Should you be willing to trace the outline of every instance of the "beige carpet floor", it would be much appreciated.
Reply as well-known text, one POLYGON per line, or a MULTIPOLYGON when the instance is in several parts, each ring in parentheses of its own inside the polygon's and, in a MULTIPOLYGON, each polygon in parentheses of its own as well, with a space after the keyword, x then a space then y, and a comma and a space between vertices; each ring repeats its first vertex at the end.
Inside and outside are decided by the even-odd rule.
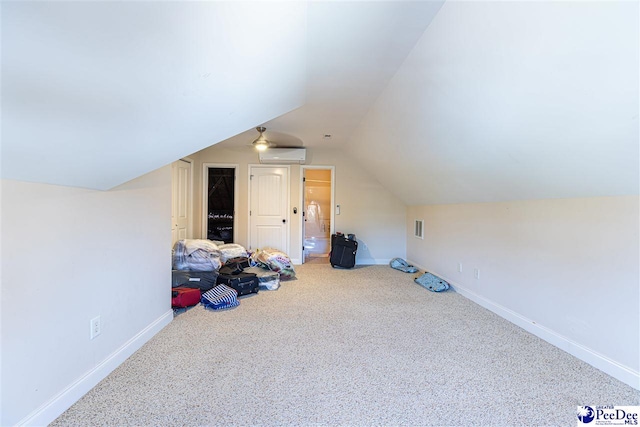
POLYGON ((574 426, 577 405, 640 405, 640 393, 512 324, 454 292, 432 293, 413 283, 412 276, 384 266, 369 266, 348 270, 332 269, 328 264, 307 264, 297 268, 298 280, 284 282, 279 290, 242 298, 240 307, 224 312, 212 312, 197 306, 183 313, 54 422, 52 426, 231 426, 367 426, 378 425, 428 426, 574 426))

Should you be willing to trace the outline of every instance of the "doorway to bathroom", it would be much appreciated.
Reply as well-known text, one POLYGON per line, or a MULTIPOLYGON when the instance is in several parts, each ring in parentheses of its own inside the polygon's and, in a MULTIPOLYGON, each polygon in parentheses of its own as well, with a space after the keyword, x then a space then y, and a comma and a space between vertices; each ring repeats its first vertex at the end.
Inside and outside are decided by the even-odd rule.
POLYGON ((303 213, 302 229, 303 243, 303 263, 327 263, 330 249, 330 237, 334 229, 334 218, 335 168, 331 166, 301 166, 302 175, 303 213))

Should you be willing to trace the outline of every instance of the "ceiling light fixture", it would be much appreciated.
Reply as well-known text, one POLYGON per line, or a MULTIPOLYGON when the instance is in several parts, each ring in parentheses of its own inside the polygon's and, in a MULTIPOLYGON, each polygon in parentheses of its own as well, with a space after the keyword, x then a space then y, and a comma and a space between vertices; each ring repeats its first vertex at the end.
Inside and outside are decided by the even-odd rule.
POLYGON ((263 132, 267 129, 264 127, 256 127, 256 129, 260 134, 260 135, 257 139, 252 142, 253 146, 259 151, 263 151, 267 149, 272 144, 263 136, 263 132))

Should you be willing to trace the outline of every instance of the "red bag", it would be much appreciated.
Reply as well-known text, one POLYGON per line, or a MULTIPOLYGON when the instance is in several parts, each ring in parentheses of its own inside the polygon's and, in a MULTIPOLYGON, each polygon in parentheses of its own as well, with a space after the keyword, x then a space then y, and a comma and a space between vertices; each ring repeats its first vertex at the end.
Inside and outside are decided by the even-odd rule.
POLYGON ((183 308, 196 305, 200 302, 201 294, 200 290, 191 288, 181 287, 177 287, 172 289, 172 308, 183 308))

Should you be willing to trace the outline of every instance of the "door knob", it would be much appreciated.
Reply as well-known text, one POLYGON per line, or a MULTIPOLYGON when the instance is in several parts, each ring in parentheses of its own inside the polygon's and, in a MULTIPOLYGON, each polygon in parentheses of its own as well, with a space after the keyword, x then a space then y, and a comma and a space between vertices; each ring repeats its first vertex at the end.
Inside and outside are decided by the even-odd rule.
POLYGON ((285 223, 286 223, 286 219, 283 219, 282 222, 285 223))

